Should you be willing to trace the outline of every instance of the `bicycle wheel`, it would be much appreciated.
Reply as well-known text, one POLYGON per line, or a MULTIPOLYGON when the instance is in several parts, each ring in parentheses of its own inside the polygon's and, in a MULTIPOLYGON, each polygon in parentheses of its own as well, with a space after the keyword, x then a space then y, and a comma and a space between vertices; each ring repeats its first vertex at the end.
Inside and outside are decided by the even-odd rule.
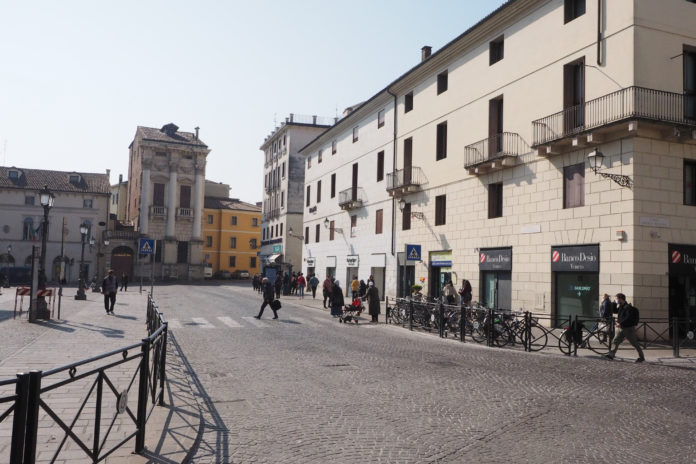
POLYGON ((610 349, 609 342, 609 334, 603 330, 599 329, 599 330, 591 332, 585 341, 586 347, 592 351, 600 355, 604 355, 609 353, 610 349))
POLYGON ((456 337, 458 337, 460 332, 461 316, 459 312, 450 314, 445 323, 446 336, 449 333, 451 333, 456 337))
POLYGON ((513 337, 508 327, 502 323, 494 324, 493 331, 493 343, 498 347, 503 347, 510 343, 513 337))
POLYGON ((558 344, 560 350, 563 354, 568 355, 571 353, 572 345, 571 336, 571 332, 567 329, 560 335, 558 344))
POLYGON ((530 351, 538 351, 543 350, 547 346, 548 340, 548 334, 545 328, 541 326, 534 322, 532 322, 530 333, 531 333, 530 346, 529 344, 530 351))
POLYGON ((484 343, 487 339, 487 332, 484 323, 479 321, 474 321, 472 324, 471 336, 474 341, 478 343, 484 343))

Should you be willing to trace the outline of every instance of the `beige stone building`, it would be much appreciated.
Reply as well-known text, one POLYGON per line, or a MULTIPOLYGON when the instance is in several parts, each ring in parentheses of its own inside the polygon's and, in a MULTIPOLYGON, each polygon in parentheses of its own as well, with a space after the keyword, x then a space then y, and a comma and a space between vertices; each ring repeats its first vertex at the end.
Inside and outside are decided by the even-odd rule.
POLYGON ((421 62, 378 94, 393 95, 396 103, 395 169, 387 175, 387 190, 393 195, 397 213, 397 249, 403 250, 405 244, 422 245, 422 260, 405 273, 409 283, 423 281, 428 294, 438 296, 445 280, 471 280, 475 299, 491 307, 522 309, 561 317, 596 315, 600 293, 625 293, 641 310, 642 317, 696 317, 696 27, 696 3, 684 0, 619 0, 592 2, 581 0, 514 0, 508 2, 435 53, 424 47, 421 62), (595 171, 590 163, 601 162, 595 171))
POLYGON ((137 277, 141 271, 148 277, 152 272, 156 279, 203 279, 202 246, 202 221, 205 180, 206 157, 210 151, 205 143, 198 138, 198 128, 195 133, 183 132, 174 124, 170 123, 159 129, 139 126, 130 147, 128 189, 127 221, 132 221, 139 236, 155 239, 156 251, 153 257, 135 262, 134 273, 137 277))

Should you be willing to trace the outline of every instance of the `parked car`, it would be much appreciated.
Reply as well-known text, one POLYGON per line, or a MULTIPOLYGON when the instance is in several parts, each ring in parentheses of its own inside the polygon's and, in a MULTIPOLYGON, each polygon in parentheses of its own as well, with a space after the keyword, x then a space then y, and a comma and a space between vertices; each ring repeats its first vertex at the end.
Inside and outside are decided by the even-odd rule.
POLYGON ((204 277, 205 279, 209 279, 212 278, 213 274, 212 267, 207 266, 203 268, 204 272, 204 277))
POLYGON ((231 279, 232 277, 230 272, 226 270, 219 270, 221 271, 217 271, 212 275, 213 279, 231 279))
POLYGON ((232 274, 232 278, 237 279, 249 279, 250 275, 248 271, 244 270, 237 270, 232 274))

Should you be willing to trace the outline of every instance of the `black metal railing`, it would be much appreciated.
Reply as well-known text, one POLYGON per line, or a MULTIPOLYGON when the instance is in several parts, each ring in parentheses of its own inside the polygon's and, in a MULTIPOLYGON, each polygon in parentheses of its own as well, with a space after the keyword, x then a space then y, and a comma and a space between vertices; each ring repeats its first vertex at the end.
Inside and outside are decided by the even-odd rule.
POLYGON ((409 187, 413 186, 418 187, 426 183, 426 179, 424 174, 420 167, 411 167, 404 169, 396 170, 390 173, 387 173, 387 190, 390 191, 409 187))
POLYGON ((503 132, 503 133, 492 136, 465 147, 465 168, 471 168, 488 162, 510 157, 515 158, 529 150, 527 144, 519 134, 515 133, 503 132))
POLYGON ((361 187, 353 187, 339 192, 339 198, 338 203, 340 208, 348 209, 360 207, 366 200, 364 189, 361 187))
POLYGON ((609 94, 540 119, 533 121, 533 146, 544 144, 579 134, 592 129, 628 119, 639 119, 686 126, 696 126, 696 97, 670 92, 633 86, 609 94))
POLYGON ((71 454, 78 448, 93 462, 101 462, 135 437, 135 453, 142 453, 145 448, 146 423, 155 406, 164 404, 167 334, 167 322, 149 294, 146 312, 148 336, 138 343, 50 370, 16 374, 17 378, 0 381, 0 387, 15 384, 15 394, 0 398, 0 405, 9 404, 9 408, 0 413, 0 423, 13 417, 9 463, 14 464, 33 464, 36 460, 37 449, 41 449, 51 463, 60 460, 67 441, 72 441, 71 454), (51 404, 57 393, 62 391, 72 395, 76 391, 84 391, 84 397, 77 411, 66 411, 63 403, 51 404), (49 444, 38 442, 38 431, 43 422, 52 422, 63 431, 49 444), (119 391, 117 386, 124 369, 132 367, 133 371, 126 388, 119 391), (128 401, 129 394, 137 380, 137 406, 134 411, 128 401), (109 422, 102 419, 111 413, 109 422), (85 421, 91 425, 83 430, 85 421), (42 410, 45 416, 39 415, 42 410))

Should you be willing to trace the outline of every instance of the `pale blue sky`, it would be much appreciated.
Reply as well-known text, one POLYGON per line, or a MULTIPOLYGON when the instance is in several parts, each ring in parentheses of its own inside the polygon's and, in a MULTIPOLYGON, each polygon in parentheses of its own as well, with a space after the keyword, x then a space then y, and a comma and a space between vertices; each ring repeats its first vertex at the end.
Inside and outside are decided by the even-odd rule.
POLYGON ((200 137, 212 150, 208 158, 207 179, 231 184, 231 196, 250 202, 262 200, 262 154, 258 148, 267 134, 290 113, 333 117, 351 104, 365 100, 420 61, 420 47, 431 44, 434 52, 505 2, 501 1, 453 0, 428 1, 400 0, 355 0, 348 2, 307 0, 287 1, 254 0, 248 1, 63 1, 1 2, 0 7, 0 163, 10 166, 89 172, 110 170, 113 184, 121 173, 127 179, 128 147, 138 125, 159 127, 171 121, 187 132, 200 125, 200 137))

